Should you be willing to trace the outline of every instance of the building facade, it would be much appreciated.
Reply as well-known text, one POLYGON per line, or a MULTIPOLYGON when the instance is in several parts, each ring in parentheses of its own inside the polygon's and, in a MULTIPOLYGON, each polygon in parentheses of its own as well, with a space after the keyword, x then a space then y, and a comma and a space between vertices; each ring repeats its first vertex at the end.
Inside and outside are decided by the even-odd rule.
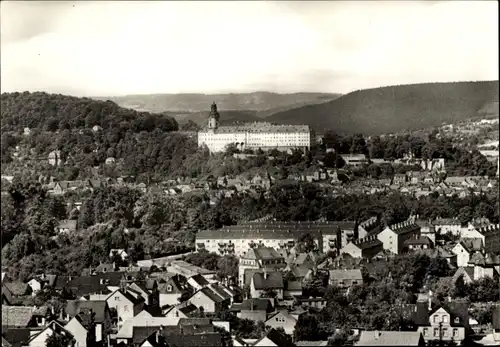
POLYGON ((211 110, 207 126, 198 132, 198 146, 204 146, 205 144, 212 153, 225 151, 228 145, 233 144, 240 149, 255 149, 267 150, 276 149, 280 150, 297 149, 301 149, 305 150, 310 148, 312 142, 313 134, 308 125, 276 125, 265 122, 258 122, 232 126, 219 126, 219 120, 220 116, 217 110, 217 106, 214 101, 211 107, 211 110))

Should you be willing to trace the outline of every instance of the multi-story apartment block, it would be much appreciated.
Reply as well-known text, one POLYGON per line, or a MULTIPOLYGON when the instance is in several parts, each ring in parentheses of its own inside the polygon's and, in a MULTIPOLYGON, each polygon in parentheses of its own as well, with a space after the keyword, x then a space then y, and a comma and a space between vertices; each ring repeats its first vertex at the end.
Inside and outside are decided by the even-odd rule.
POLYGON ((400 254, 403 250, 405 245, 405 241, 416 238, 421 236, 421 231, 420 226, 410 221, 399 223, 392 225, 388 226, 377 235, 377 237, 383 244, 383 248, 395 254, 400 254))
POLYGON ((196 236, 196 251, 205 250, 223 255, 230 254, 241 256, 251 248, 260 247, 271 247, 277 250, 283 249, 288 250, 295 246, 300 237, 307 234, 311 235, 314 240, 317 249, 327 252, 332 248, 336 249, 339 236, 339 222, 287 222, 265 221, 263 222, 249 222, 233 226, 229 226, 215 230, 200 231, 196 236))

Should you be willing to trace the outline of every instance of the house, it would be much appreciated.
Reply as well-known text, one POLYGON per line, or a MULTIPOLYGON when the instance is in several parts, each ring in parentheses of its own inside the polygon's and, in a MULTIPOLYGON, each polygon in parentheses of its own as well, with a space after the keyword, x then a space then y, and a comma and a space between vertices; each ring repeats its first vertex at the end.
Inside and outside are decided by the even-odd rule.
POLYGON ((206 313, 216 313, 221 311, 230 306, 230 299, 222 297, 220 294, 209 287, 205 287, 197 291, 188 301, 206 313))
POLYGON ((221 334, 213 331, 209 332, 197 331, 187 333, 181 330, 179 331, 171 331, 164 329, 157 329, 157 331, 151 333, 150 336, 145 339, 143 343, 136 343, 139 341, 134 339, 134 345, 142 347, 180 347, 189 346, 212 347, 224 347, 224 342, 221 334))
POLYGON ((458 279, 458 278, 462 277, 464 281, 464 283, 469 284, 473 282, 475 278, 474 277, 474 267, 472 266, 466 266, 464 267, 459 267, 456 271, 452 278, 452 283, 455 283, 458 279))
POLYGON ((59 166, 63 164, 63 162, 60 150, 57 150, 50 152, 48 156, 48 161, 49 165, 54 166, 59 166))
POLYGON ((420 332, 400 331, 362 331, 359 338, 359 341, 355 343, 355 346, 408 346, 423 347, 426 345, 421 333, 420 332))
POLYGON ((421 219, 419 215, 415 215, 417 216, 412 216, 407 220, 414 223, 418 225, 421 229, 421 236, 423 237, 425 236, 429 238, 431 242, 431 248, 432 246, 433 248, 436 243, 436 229, 434 225, 428 220, 421 219))
POLYGON ((319 347, 328 346, 328 341, 311 341, 301 340, 303 341, 299 341, 295 342, 296 346, 299 347, 319 347))
POLYGON ((461 235, 460 234, 462 229, 461 224, 461 222, 457 219, 450 219, 438 218, 432 222, 432 224, 437 232, 441 234, 447 234, 449 233, 455 236, 461 235))
POLYGON ((240 285, 245 284, 244 274, 246 269, 261 269, 269 272, 273 271, 277 271, 285 268, 286 266, 285 258, 277 252, 274 248, 270 247, 258 247, 249 249, 246 253, 242 255, 239 262, 238 273, 239 281, 240 285))
POLYGON ((297 321, 297 319, 285 310, 281 310, 276 313, 268 318, 265 322, 265 325, 275 329, 283 328, 286 334, 293 335, 297 321))
POLYGON ((462 238, 481 238, 484 246, 484 251, 487 253, 493 253, 498 252, 498 249, 500 249, 500 224, 481 224, 477 222, 472 222, 474 223, 469 223, 468 227, 463 229, 461 235, 462 238))
POLYGON ((32 294, 33 296, 42 289, 44 283, 43 282, 43 281, 37 278, 33 278, 27 283, 31 289, 32 294))
MULTIPOLYGON (((77 347, 87 347, 87 342, 93 341, 92 342, 96 341, 96 329, 94 321, 94 316, 93 312, 85 313, 81 312, 72 318, 64 327, 67 331, 71 333, 75 339, 77 347)), ((100 337, 102 342, 102 334, 100 337)))
POLYGON ((363 284, 363 279, 362 274, 360 269, 355 269, 349 270, 346 269, 342 270, 329 270, 329 285, 336 286, 343 288, 348 288, 354 285, 359 285, 363 284))
POLYGON ((168 305, 172 306, 178 304, 181 297, 186 290, 182 285, 179 280, 178 276, 173 276, 166 280, 161 280, 158 285, 159 299, 159 304, 161 308, 168 305))
POLYGON ((124 249, 111 249, 109 254, 109 258, 112 259, 116 256, 120 257, 123 260, 121 261, 125 261, 128 257, 128 255, 124 249))
POLYGON ((383 242, 376 237, 378 236, 368 236, 363 239, 351 241, 340 250, 340 254, 347 254, 354 258, 363 258, 370 259, 381 251, 383 250, 383 242))
POLYGON ((284 295, 283 293, 284 298, 291 299, 296 296, 301 296, 303 292, 302 286, 302 282, 297 280, 285 280, 284 283, 284 295))
POLYGON ((461 343, 465 338, 469 328, 468 302, 462 301, 448 301, 441 306, 432 307, 429 296, 429 305, 425 302, 417 302, 416 308, 413 316, 413 320, 418 327, 417 331, 421 333, 425 341, 434 340, 441 340, 448 341, 452 340, 457 343, 461 343))
POLYGON ((189 318, 193 316, 198 314, 200 311, 195 305, 191 304, 188 302, 184 302, 182 303, 167 309, 164 313, 165 317, 176 318, 189 318))
POLYGON ((254 273, 251 280, 250 288, 251 298, 257 298, 261 297, 267 292, 271 292, 271 291, 276 293, 276 298, 283 301, 283 291, 284 287, 283 278, 281 272, 269 272, 266 271, 254 273))
POLYGON ((352 155, 346 154, 341 154, 341 156, 345 163, 345 165, 356 167, 358 167, 368 165, 368 160, 365 154, 350 154, 352 155))
POLYGON ((195 290, 199 290, 209 285, 210 284, 201 274, 197 274, 193 276, 189 277, 187 283, 192 286, 195 290))
POLYGON ((125 321, 128 319, 132 318, 138 314, 143 310, 145 303, 144 298, 138 293, 128 289, 118 289, 108 297, 107 301, 109 308, 114 308, 117 312, 119 322, 125 321))
POLYGON ((421 237, 416 236, 415 238, 409 239, 404 242, 403 250, 410 251, 418 250, 423 249, 428 249, 432 248, 432 241, 426 236, 419 236, 421 237))
POLYGON ((416 237, 420 237, 420 227, 416 224, 409 221, 408 221, 388 226, 377 235, 377 237, 383 244, 383 248, 390 251, 395 254, 400 254, 403 250, 405 241, 416 237))
POLYGON ((254 321, 266 321, 268 314, 274 310, 270 302, 267 298, 251 298, 244 300, 242 304, 235 304, 231 307, 231 311, 237 311, 237 317, 241 319, 248 319, 254 321))
MULTIPOLYGON (((66 317, 66 321, 71 322, 76 316, 80 315, 79 319, 83 321, 81 322, 74 321, 70 326, 71 327, 75 326, 75 332, 81 332, 81 329, 77 326, 83 324, 84 328, 88 330, 89 326, 88 325, 89 319, 92 318, 93 322, 93 328, 95 332, 95 338, 96 342, 107 340, 105 339, 111 329, 112 325, 111 311, 107 301, 95 301, 91 300, 85 301, 78 300, 80 301, 68 301, 65 308, 66 317)), ((74 335, 76 338, 80 336, 74 335)))
POLYGON ((37 332, 29 328, 20 328, 18 329, 2 329, 2 347, 16 347, 27 346, 30 338, 32 334, 37 332))
POLYGON ((6 287, 12 296, 13 298, 31 295, 32 293, 31 287, 27 284, 20 281, 17 281, 13 282, 6 282, 2 283, 2 286, 6 287))
POLYGON ((406 183, 407 179, 407 178, 406 174, 395 174, 393 177, 392 184, 399 185, 404 185, 406 183))
POLYGON ((457 257, 457 266, 461 267, 468 266, 470 260, 472 255, 476 252, 482 251, 483 247, 481 238, 463 238, 453 247, 452 251, 457 257))
POLYGON ((61 233, 72 233, 76 231, 77 229, 77 220, 61 220, 56 228, 56 232, 61 233))
POLYGON ((108 157, 107 159, 106 157, 105 164, 107 165, 111 165, 115 163, 116 161, 114 157, 108 157))
POLYGON ((272 328, 262 337, 254 342, 252 346, 261 347, 296 347, 296 345, 292 342, 290 340, 287 336, 278 331, 272 328))
POLYGON ((327 301, 325 298, 319 297, 307 297, 297 296, 296 298, 295 296, 295 301, 296 305, 303 307, 310 308, 318 310, 322 310, 327 305, 327 301))
POLYGON ((139 294, 144 300, 146 305, 151 308, 155 307, 159 307, 159 295, 157 283, 158 282, 154 281, 150 289, 146 288, 146 281, 134 281, 128 285, 127 290, 129 291, 131 290, 139 294))
POLYGON ((8 306, 2 305, 2 320, 1 318, 2 326, 2 330, 14 328, 25 328, 36 327, 37 323, 35 318, 33 314, 35 308, 26 306, 8 306))
POLYGON ((28 347, 46 347, 46 342, 48 338, 54 334, 65 336, 69 338, 68 346, 60 346, 63 347, 70 347, 74 346, 75 342, 76 342, 72 334, 68 331, 60 324, 56 321, 52 321, 52 322, 48 324, 45 328, 38 333, 31 336, 28 342, 28 347))

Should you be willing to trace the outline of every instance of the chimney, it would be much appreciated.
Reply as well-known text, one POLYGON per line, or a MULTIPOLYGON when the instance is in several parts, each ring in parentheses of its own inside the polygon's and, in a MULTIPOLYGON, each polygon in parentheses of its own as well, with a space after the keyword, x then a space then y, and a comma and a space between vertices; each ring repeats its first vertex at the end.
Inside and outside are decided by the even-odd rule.
POLYGON ((159 343, 160 331, 157 331, 156 334, 156 343, 160 344, 159 343))
POLYGON ((374 339, 377 340, 378 340, 380 336, 380 332, 377 330, 375 330, 374 333, 374 339))

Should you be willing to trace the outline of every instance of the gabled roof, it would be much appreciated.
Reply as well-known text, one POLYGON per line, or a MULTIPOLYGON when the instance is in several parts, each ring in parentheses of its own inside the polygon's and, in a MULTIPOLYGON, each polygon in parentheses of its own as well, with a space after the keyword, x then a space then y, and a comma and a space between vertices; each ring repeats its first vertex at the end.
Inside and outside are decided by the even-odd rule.
POLYGON ((81 312, 87 313, 91 310, 95 315, 94 319, 96 323, 101 323, 105 321, 106 317, 106 312, 109 311, 109 307, 106 301, 98 301, 90 300, 84 301, 75 300, 71 301, 68 301, 66 305, 65 312, 71 317, 75 316, 81 312))
POLYGON ((269 300, 265 298, 252 298, 250 299, 244 300, 242 304, 239 305, 239 309, 241 310, 256 311, 267 311, 271 309, 272 305, 271 305, 269 300))
POLYGON ((360 269, 353 269, 349 270, 345 269, 337 269, 333 270, 329 270, 329 273, 330 279, 334 279, 339 281, 346 280, 361 280, 363 279, 362 274, 360 269))
POLYGON ((60 229, 68 229, 71 231, 75 231, 77 227, 77 221, 75 220, 63 220, 59 222, 58 227, 60 229))
POLYGON ((22 296, 28 294, 30 289, 29 285, 20 281, 16 281, 14 282, 3 282, 3 285, 15 296, 22 296))
POLYGON ((165 282, 160 282, 158 286, 158 290, 160 294, 179 294, 183 292, 183 290, 182 286, 177 278, 178 277, 171 277, 165 282), (173 289, 171 291, 167 291, 167 289, 170 285, 173 289))
POLYGON ((411 239, 406 240, 404 243, 406 245, 429 245, 431 244, 431 240, 426 236, 420 236, 419 238, 411 239))
POLYGON ((356 345, 359 346, 419 346, 422 336, 420 332, 396 331, 361 331, 360 338, 356 345))
POLYGON ((33 317, 33 307, 21 306, 8 306, 2 305, 2 326, 11 327, 24 328, 28 326, 31 321, 33 317))
POLYGON ((282 258, 282 257, 274 248, 268 247, 259 247, 257 248, 252 248, 247 251, 243 257, 246 259, 264 260, 277 259, 282 258))
POLYGON ((221 334, 217 333, 206 333, 204 334, 178 334, 165 336, 165 339, 169 347, 222 347, 223 343, 221 334))
POLYGON ((225 299, 220 296, 212 289, 208 287, 205 287, 197 291, 202 293, 206 296, 211 300, 216 303, 218 303, 224 301, 225 299))
POLYGON ((398 235, 402 235, 407 233, 414 232, 420 230, 420 226, 412 222, 406 221, 406 222, 394 224, 389 226, 388 228, 398 235))
POLYGON ((444 309, 446 312, 450 314, 450 326, 468 327, 469 318, 468 309, 469 305, 467 302, 455 301, 450 301, 445 303, 441 307, 437 306, 432 309, 429 313, 429 317, 430 316, 440 309, 444 309), (459 321, 457 323, 456 320, 458 317, 459 321))
POLYGON ((260 342, 266 338, 272 341, 278 347, 296 347, 296 345, 292 343, 280 332, 272 328, 261 338, 254 343, 254 345, 258 345, 259 343, 260 342))
POLYGON ((281 272, 274 271, 276 272, 268 272, 267 274, 260 272, 254 273, 252 278, 254 285, 255 290, 275 289, 284 289, 283 281, 283 277, 281 272))
POLYGON ((460 243, 464 249, 471 253, 475 251, 479 251, 483 249, 482 240, 481 238, 461 238, 460 243))
POLYGON ((291 315, 288 311, 282 310, 280 310, 271 315, 267 318, 266 322, 269 321, 277 316, 281 315, 282 316, 286 317, 288 320, 292 320, 297 321, 297 319, 291 315))
MULTIPOLYGON (((23 346, 27 344, 30 338, 32 329, 22 328, 17 328, 15 329, 2 329, 2 339, 6 340, 14 347, 19 347, 23 346)), ((3 342, 3 340, 2 341, 2 347, 4 347, 3 342)))
POLYGON ((190 277, 190 279, 195 281, 198 285, 202 287, 206 286, 210 284, 201 274, 197 274, 195 275, 190 277))

